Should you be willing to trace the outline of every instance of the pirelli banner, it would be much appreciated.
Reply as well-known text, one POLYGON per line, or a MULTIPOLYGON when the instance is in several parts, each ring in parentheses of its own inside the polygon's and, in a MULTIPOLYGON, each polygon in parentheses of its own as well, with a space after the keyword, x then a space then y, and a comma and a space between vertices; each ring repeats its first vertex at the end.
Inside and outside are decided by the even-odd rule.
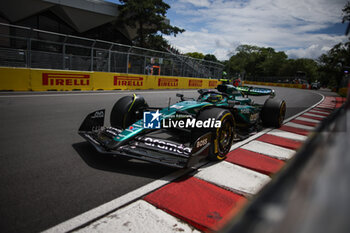
POLYGON ((42 91, 53 90, 62 91, 83 90, 93 90, 93 72, 64 71, 51 70, 31 69, 31 89, 34 91, 42 91))
POLYGON ((207 79, 191 78, 164 76, 158 76, 130 74, 99 72, 87 72, 77 71, 55 70, 32 69, 22 68, 5 68, 0 68, 1 79, 0 77, 0 90, 18 90, 47 91, 52 90, 61 91, 84 90, 125 90, 148 89, 189 89, 214 88, 221 82, 215 79, 207 79))
POLYGON ((215 88, 219 84, 219 80, 213 80, 193 78, 176 77, 166 76, 136 75, 138 74, 123 74, 95 72, 94 75, 94 90, 108 90, 119 89, 123 90, 144 89, 190 89, 211 88, 215 88))

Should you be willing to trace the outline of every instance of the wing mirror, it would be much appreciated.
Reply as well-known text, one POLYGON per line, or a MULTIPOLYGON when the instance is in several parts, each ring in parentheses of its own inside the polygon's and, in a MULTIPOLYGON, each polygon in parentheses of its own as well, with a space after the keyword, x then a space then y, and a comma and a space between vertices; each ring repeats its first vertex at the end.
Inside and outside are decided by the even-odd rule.
POLYGON ((185 97, 184 98, 184 94, 178 93, 175 95, 181 99, 181 101, 184 101, 185 97))

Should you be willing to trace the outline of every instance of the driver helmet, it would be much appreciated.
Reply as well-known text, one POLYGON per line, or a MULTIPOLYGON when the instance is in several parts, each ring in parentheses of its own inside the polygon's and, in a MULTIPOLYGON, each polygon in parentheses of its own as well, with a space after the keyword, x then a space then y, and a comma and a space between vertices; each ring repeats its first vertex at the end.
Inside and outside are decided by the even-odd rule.
POLYGON ((218 93, 210 93, 208 97, 207 96, 207 101, 210 102, 218 102, 222 100, 223 98, 224 97, 220 94, 218 93))

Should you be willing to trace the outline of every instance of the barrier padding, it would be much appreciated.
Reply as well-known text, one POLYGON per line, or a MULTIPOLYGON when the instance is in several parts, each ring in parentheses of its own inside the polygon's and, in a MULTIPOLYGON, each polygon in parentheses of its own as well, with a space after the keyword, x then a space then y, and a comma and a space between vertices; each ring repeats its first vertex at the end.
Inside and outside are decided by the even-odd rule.
POLYGON ((219 80, 213 79, 207 79, 180 77, 128 74, 118 73, 78 71, 54 70, 19 68, 8 68, 4 67, 0 69, 0 90, 29 91, 45 91, 52 90, 61 91, 84 90, 125 90, 148 89, 191 89, 214 88, 221 83, 219 80))
POLYGON ((25 68, 6 68, 0 67, 0 90, 5 91, 26 91, 30 90, 30 70, 25 68))

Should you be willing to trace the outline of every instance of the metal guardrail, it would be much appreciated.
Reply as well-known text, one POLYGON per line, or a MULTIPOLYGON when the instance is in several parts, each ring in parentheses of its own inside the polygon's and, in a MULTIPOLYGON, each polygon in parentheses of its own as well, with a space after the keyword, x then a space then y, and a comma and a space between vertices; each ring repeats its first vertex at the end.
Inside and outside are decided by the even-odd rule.
POLYGON ((0 23, 0 66, 54 69, 110 72, 144 74, 148 74, 147 67, 153 64, 160 66, 160 75, 205 78, 221 78, 224 65, 219 63, 197 59, 170 52, 163 52, 137 47, 124 45, 106 41, 96 40, 51 32, 30 28, 0 23))

